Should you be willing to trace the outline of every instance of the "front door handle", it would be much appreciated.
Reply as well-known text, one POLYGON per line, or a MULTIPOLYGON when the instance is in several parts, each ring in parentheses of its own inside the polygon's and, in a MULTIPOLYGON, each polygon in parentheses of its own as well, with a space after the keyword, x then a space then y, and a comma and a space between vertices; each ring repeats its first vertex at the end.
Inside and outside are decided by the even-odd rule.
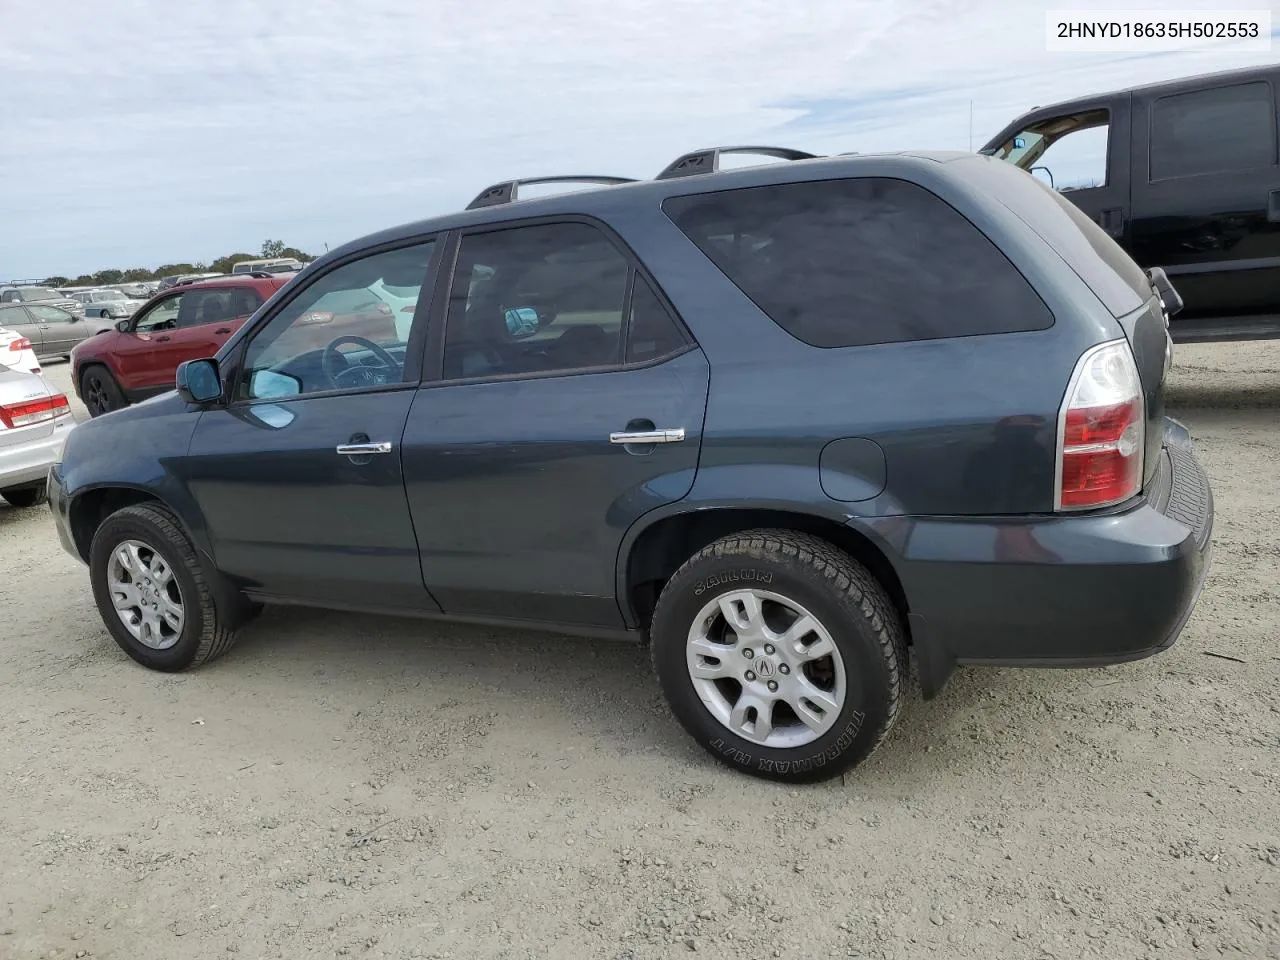
POLYGON ((642 431, 628 431, 611 433, 609 437, 610 443, 623 445, 638 444, 670 443, 683 441, 685 437, 685 428, 676 428, 674 429, 658 429, 642 431))
POLYGON ((166 342, 170 341, 170 337, 166 335, 159 335, 154 338, 154 342, 166 342))
POLYGON ((392 450, 392 442, 371 442, 351 443, 339 445, 335 448, 337 454, 347 456, 365 456, 375 454, 389 454, 392 450))
POLYGON ((231 329, 228 327, 221 328, 215 329, 214 333, 217 335, 223 335, 231 333, 231 329))

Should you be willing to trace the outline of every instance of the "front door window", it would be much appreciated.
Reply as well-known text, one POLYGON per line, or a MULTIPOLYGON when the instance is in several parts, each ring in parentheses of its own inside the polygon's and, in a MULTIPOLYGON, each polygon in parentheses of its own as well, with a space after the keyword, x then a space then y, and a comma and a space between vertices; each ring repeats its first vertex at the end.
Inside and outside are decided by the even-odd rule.
POLYGON ((185 294, 180 294, 162 301, 138 316, 132 328, 132 332, 139 333, 149 333, 155 331, 175 328, 185 294))
POLYGON ((408 343, 415 324, 416 306, 433 250, 432 240, 370 256, 338 267, 304 288, 251 339, 237 393, 238 399, 253 400, 386 385, 404 381, 408 343))

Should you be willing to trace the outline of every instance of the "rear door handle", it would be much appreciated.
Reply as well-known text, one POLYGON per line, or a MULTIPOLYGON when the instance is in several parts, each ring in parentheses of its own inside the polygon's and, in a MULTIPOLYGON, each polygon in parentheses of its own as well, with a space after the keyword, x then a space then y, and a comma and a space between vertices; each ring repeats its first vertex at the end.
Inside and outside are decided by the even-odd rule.
POLYGON ((392 442, 369 442, 353 443, 338 445, 335 449, 337 454, 347 456, 365 456, 375 454, 389 454, 392 450, 392 442))
POLYGON ((645 431, 617 432, 611 433, 609 438, 610 443, 623 445, 636 444, 670 443, 683 441, 685 437, 685 428, 676 428, 674 429, 658 429, 645 431))

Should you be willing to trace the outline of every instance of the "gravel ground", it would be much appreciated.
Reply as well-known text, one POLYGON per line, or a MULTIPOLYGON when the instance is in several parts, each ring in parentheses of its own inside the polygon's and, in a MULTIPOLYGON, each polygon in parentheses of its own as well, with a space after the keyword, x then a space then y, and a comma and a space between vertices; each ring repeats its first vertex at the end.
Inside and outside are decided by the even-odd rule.
MULTIPOLYGON (((939 700, 911 702, 884 748, 847 779, 797 791, 746 778, 717 766, 669 718, 642 652, 629 646, 319 612, 269 609, 231 654, 207 668, 176 677, 148 672, 125 658, 101 627, 83 567, 60 550, 46 509, 0 509, 0 608, 4 613, 0 666, 0 958, 414 957, 921 957, 976 958, 1280 957, 1280 648, 1276 647, 1280 585, 1280 343, 1179 347, 1170 401, 1191 429, 1214 483, 1218 514, 1214 573, 1193 619, 1173 650, 1141 663, 1090 671, 960 670, 939 700)), ((51 377, 67 382, 66 364, 50 364, 51 377)))

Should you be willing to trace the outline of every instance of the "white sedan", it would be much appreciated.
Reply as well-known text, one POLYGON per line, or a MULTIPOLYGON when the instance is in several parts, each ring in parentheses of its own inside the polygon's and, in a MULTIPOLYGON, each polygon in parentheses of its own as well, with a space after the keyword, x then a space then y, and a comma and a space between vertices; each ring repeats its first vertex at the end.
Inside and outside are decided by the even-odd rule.
POLYGON ((41 374, 41 368, 32 343, 27 337, 15 331, 0 327, 0 367, 5 367, 33 374, 41 374))
POLYGON ((32 507, 45 500, 48 470, 57 460, 67 437, 75 425, 68 398, 42 376, 0 364, 0 496, 15 508, 32 507))

